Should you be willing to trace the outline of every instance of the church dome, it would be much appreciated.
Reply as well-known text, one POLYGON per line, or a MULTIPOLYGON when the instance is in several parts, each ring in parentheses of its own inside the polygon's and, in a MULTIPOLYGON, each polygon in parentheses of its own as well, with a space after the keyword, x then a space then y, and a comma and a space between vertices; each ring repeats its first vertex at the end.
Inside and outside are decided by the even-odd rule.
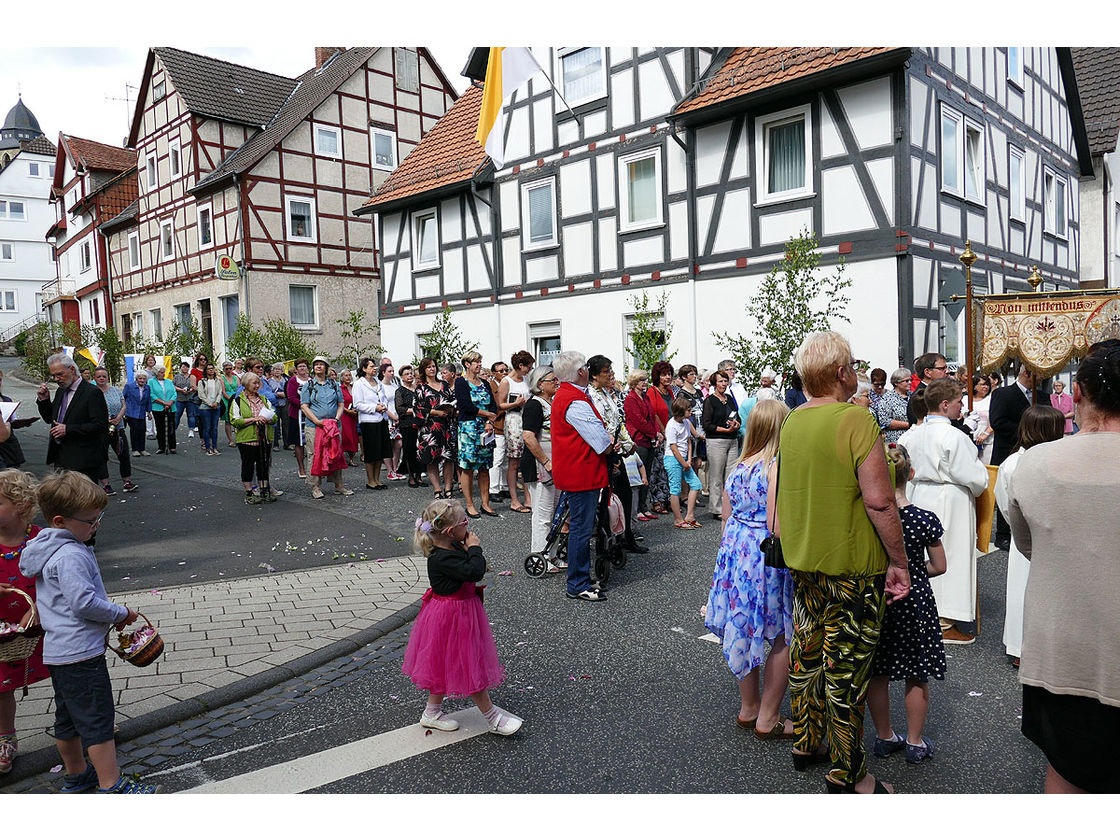
POLYGON ((27 107, 20 97, 15 106, 8 112, 0 132, 0 148, 18 147, 21 141, 34 139, 44 135, 35 116, 27 107))

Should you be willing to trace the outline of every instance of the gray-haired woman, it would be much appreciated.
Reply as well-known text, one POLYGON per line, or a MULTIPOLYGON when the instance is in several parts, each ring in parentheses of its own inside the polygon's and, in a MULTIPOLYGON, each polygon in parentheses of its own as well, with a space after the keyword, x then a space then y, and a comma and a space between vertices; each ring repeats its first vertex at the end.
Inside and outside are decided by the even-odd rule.
POLYGON ((908 391, 911 374, 907 368, 899 368, 890 375, 891 389, 884 392, 877 403, 874 414, 885 440, 889 444, 896 444, 903 433, 911 427, 907 417, 908 391))
MULTIPOLYGON (((525 377, 532 397, 521 407, 522 439, 525 448, 519 463, 523 480, 531 502, 531 552, 543 552, 555 507, 557 494, 552 479, 552 450, 550 424, 551 418, 551 403, 559 384, 552 367, 548 365, 538 365, 525 377)), ((565 564, 557 565, 549 562, 547 572, 559 571, 565 564)))

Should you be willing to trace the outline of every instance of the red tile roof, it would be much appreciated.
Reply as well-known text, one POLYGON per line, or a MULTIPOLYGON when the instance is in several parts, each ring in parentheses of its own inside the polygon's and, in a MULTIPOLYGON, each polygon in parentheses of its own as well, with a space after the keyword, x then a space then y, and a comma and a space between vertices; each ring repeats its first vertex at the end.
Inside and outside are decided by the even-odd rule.
POLYGON ((673 112, 679 114, 696 111, 791 81, 804 78, 831 68, 891 52, 896 48, 889 47, 841 48, 821 47, 739 47, 732 49, 724 62, 708 77, 701 80, 699 91, 683 100, 673 112))
POLYGON ((388 203, 443 187, 470 180, 489 159, 475 138, 482 97, 482 88, 473 86, 468 88, 363 206, 359 212, 371 212, 388 203))
POLYGON ((99 208, 98 219, 103 220, 110 220, 117 216, 138 199, 139 193, 137 168, 134 164, 131 168, 104 185, 91 199, 97 203, 99 208))
POLYGON ((60 140, 66 149, 72 164, 76 168, 80 167, 117 172, 122 172, 136 165, 137 158, 135 150, 110 145, 68 135, 60 135, 60 140))

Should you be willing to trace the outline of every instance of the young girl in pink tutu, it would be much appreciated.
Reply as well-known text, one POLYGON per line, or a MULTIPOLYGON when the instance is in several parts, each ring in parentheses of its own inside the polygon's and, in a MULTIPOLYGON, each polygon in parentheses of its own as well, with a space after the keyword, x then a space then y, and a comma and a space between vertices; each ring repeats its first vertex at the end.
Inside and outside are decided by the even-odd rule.
POLYGON ((482 587, 475 584, 485 576, 486 564, 478 536, 468 531, 468 518, 463 508, 454 500, 434 500, 416 521, 415 548, 426 556, 430 588, 423 596, 421 609, 409 639, 402 668, 416 686, 429 692, 429 698, 419 723, 426 728, 454 732, 460 723, 442 712, 444 697, 469 697, 485 716, 491 733, 510 736, 520 728, 522 720, 492 705, 488 690, 504 681, 505 670, 499 663, 495 644, 482 601, 482 587))

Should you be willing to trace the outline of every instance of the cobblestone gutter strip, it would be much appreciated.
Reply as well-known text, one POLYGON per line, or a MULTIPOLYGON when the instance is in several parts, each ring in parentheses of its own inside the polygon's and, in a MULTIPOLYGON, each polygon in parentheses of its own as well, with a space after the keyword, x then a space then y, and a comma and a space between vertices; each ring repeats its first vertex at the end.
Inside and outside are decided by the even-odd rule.
MULTIPOLYGON (((226 705, 246 699, 296 677, 302 676, 340 657, 352 655, 384 636, 413 621, 419 613, 421 600, 417 599, 413 604, 363 630, 286 663, 207 692, 122 722, 116 739, 118 743, 125 743, 177 723, 226 705)), ((50 746, 18 757, 10 773, 3 777, 4 786, 47 772, 61 761, 56 747, 50 746)))

